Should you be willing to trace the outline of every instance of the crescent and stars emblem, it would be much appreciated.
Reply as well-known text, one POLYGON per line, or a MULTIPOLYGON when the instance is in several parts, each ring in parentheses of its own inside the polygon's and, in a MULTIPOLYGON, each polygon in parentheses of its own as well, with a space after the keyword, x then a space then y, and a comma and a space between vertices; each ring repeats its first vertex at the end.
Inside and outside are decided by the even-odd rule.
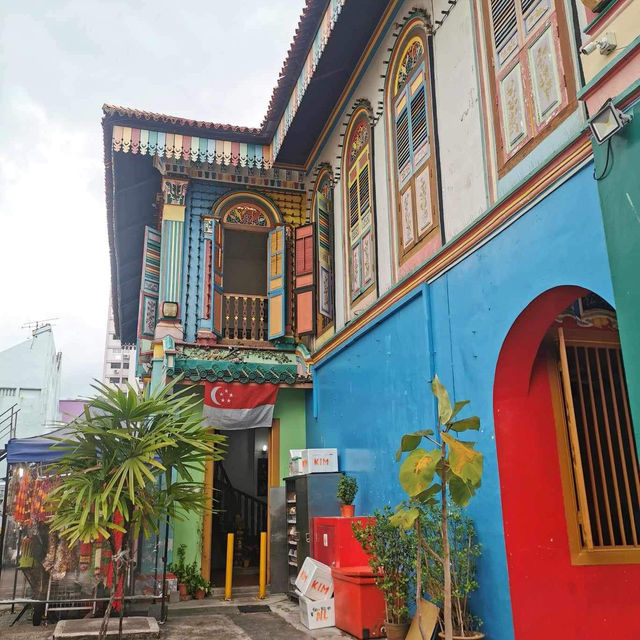
POLYGON ((210 394, 211 400, 213 405, 218 407, 222 407, 231 403, 231 399, 233 398, 233 394, 227 389, 223 387, 218 385, 213 387, 210 394))

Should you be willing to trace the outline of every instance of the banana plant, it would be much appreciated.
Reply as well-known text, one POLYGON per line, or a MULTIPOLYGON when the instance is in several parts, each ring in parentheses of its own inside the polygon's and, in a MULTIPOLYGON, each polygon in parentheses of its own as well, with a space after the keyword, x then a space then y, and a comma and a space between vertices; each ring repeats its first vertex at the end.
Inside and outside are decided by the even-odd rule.
POLYGON ((443 566, 444 582, 444 599, 443 616, 445 640, 453 640, 450 544, 448 536, 448 509, 450 502, 461 507, 467 505, 480 486, 483 470, 483 455, 474 449, 475 442, 458 439, 461 433, 471 430, 479 431, 480 421, 477 416, 456 419, 461 410, 468 404, 468 400, 456 402, 452 405, 448 392, 436 375, 431 383, 431 390, 438 402, 438 416, 436 428, 417 431, 403 436, 395 458, 398 463, 404 454, 408 453, 399 470, 399 482, 410 499, 398 506, 391 520, 394 525, 406 530, 415 528, 418 541, 416 567, 416 592, 418 621, 422 639, 427 640, 422 625, 420 614, 421 584, 421 552, 424 551, 443 566), (420 528, 420 515, 423 509, 438 504, 441 508, 442 555, 436 552, 424 539, 420 528), (434 447, 428 450, 419 446, 425 438, 434 447))

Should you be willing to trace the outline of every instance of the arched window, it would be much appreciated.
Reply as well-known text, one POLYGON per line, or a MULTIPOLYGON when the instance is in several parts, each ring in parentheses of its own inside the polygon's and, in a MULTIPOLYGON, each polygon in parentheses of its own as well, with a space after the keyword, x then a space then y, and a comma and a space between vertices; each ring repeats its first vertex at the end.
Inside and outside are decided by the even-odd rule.
POLYGON ((344 156, 346 193, 344 198, 346 217, 346 234, 348 254, 350 300, 354 302, 375 284, 375 252, 373 214, 373 204, 371 185, 371 133, 368 113, 365 107, 359 107, 353 114, 347 132, 347 143, 344 156))
POLYGON ((210 215, 202 218, 203 247, 202 272, 202 311, 198 329, 214 333, 220 339, 234 342, 262 342, 284 336, 287 312, 285 279, 287 254, 282 216, 273 202, 260 194, 247 192, 232 192, 222 197, 213 205, 210 215))
POLYGON ((387 85, 389 128, 392 133, 392 151, 390 155, 394 158, 394 175, 399 264, 403 263, 408 257, 427 244, 427 241, 438 234, 439 226, 437 202, 437 186, 433 140, 434 129, 429 57, 425 23, 421 17, 416 17, 408 22, 392 57, 387 85))
POLYGON ((314 214, 317 232, 317 257, 318 263, 317 300, 318 320, 317 333, 321 334, 332 324, 334 316, 334 297, 333 280, 334 276, 333 255, 333 189, 331 172, 326 168, 320 173, 316 184, 314 204, 314 214))

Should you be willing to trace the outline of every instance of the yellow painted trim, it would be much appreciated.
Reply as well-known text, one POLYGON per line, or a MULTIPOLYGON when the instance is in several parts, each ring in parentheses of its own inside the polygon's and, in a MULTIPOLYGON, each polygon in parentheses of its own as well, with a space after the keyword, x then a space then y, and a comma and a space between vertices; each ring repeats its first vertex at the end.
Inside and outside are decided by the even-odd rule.
POLYGON ((164 357, 164 350, 162 341, 158 341, 160 342, 155 342, 153 345, 153 358, 156 359, 163 359, 164 357))
MULTIPOLYGON (((408 41, 402 49, 400 55, 393 60, 395 65, 396 60, 402 61, 402 60, 409 49, 415 42, 418 42, 424 47, 423 39, 419 36, 414 36, 408 41)), ((394 78, 393 85, 394 94, 397 95, 397 87, 400 68, 399 64, 394 74, 394 78)), ((404 29, 407 30, 411 28, 411 26, 408 26, 404 29)), ((412 93, 413 91, 413 84, 412 86, 412 93)))
POLYGON ((418 88, 422 85, 424 77, 424 73, 421 71, 416 77, 411 84, 411 94, 413 95, 418 88))
POLYGON ((163 221, 166 220, 184 222, 185 218, 185 213, 186 207, 182 205, 165 204, 163 207, 163 221))

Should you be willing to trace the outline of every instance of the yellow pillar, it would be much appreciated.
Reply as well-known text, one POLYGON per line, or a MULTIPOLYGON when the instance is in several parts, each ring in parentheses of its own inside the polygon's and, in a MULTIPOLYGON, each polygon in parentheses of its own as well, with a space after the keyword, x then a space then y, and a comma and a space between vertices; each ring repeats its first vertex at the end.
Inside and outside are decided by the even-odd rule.
POLYGON ((225 581, 225 600, 231 600, 232 582, 233 557, 234 545, 234 533, 228 533, 227 538, 226 572, 225 581))
POLYGON ((267 536, 266 532, 261 532, 260 537, 260 565, 259 572, 260 570, 259 579, 259 599, 264 599, 266 596, 266 568, 267 546, 267 536))

